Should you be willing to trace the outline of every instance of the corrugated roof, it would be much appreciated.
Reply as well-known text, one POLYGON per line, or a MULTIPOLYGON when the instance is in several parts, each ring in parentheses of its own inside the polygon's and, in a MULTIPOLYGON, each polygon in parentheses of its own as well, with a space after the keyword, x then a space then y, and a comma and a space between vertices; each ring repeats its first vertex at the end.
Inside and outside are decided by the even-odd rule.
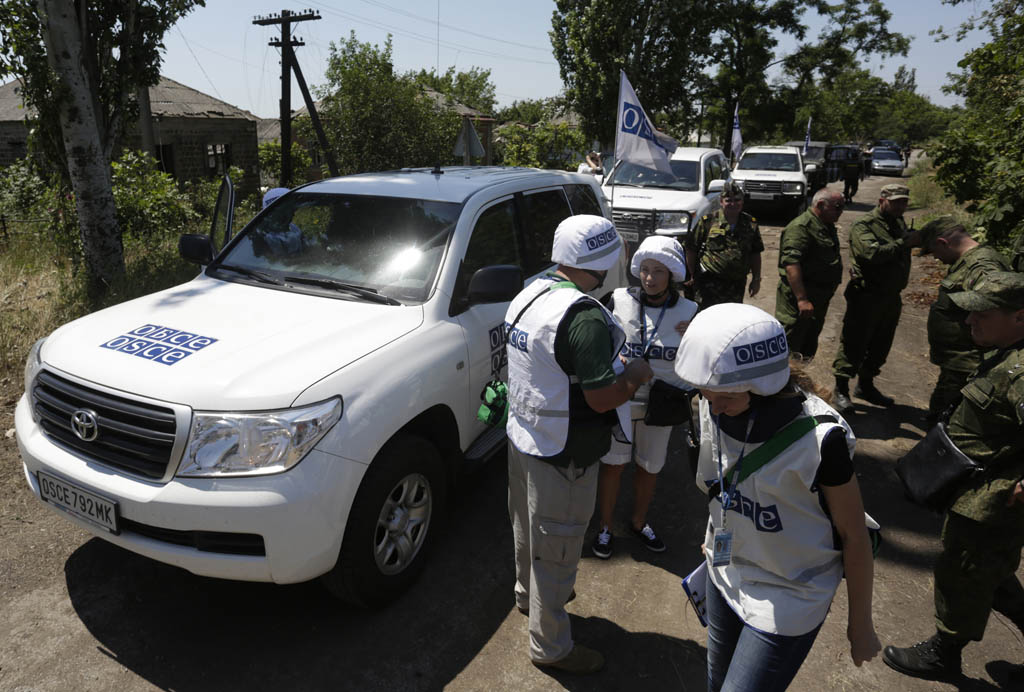
MULTIPOLYGON (((149 89, 152 114, 156 116, 167 117, 191 117, 241 119, 255 121, 259 119, 253 114, 168 78, 162 76, 159 83, 149 89)), ((20 92, 20 83, 15 80, 0 87, 0 121, 24 120, 27 115, 32 115, 31 111, 26 112, 20 92)))
MULTIPOLYGON (((438 108, 451 108, 458 116, 468 116, 474 118, 485 120, 492 119, 481 111, 472 108, 454 100, 449 101, 445 95, 429 87, 421 87, 424 96, 431 100, 438 108)), ((303 106, 297 109, 293 110, 293 119, 302 116, 308 116, 308 110, 304 104, 303 106)), ((317 100, 315 104, 319 113, 323 101, 317 100)))

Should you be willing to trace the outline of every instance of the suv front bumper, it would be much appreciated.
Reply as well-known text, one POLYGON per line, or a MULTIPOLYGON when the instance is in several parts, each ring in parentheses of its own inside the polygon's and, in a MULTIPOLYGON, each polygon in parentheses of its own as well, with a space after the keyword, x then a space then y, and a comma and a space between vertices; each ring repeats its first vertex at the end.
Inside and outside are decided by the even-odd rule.
POLYGON ((366 465, 316 449, 287 472, 267 476, 208 478, 176 478, 164 483, 142 479, 79 457, 50 441, 32 418, 28 397, 23 395, 15 411, 16 436, 27 482, 37 497, 41 496, 37 472, 42 471, 116 503, 121 529, 116 535, 41 499, 55 512, 101 538, 136 553, 183 568, 198 575, 238 580, 289 583, 307 581, 333 568, 343 539, 348 514, 366 465), (195 533, 216 535, 247 534, 262 537, 264 555, 237 554, 182 545, 179 537, 195 533), (160 540, 162 535, 177 537, 171 540, 160 540))

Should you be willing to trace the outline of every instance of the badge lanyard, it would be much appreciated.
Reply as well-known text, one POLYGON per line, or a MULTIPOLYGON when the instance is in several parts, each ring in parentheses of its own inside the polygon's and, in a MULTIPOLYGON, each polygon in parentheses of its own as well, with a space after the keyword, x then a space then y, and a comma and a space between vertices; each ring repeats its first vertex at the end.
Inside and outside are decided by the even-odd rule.
POLYGON ((648 351, 652 345, 667 308, 668 301, 667 297, 662 306, 656 321, 649 340, 646 337, 646 311, 642 303, 640 312, 642 357, 646 360, 648 351))
POLYGON ((735 471, 735 479, 730 487, 726 488, 722 456, 721 428, 717 416, 713 416, 716 425, 718 454, 717 469, 719 486, 722 494, 721 523, 721 528, 713 531, 713 537, 714 547, 712 559, 712 566, 719 566, 728 565, 731 561, 731 533, 727 528, 727 513, 737 490, 746 446, 753 428, 757 412, 752 410, 750 414, 745 435, 738 459, 734 467, 735 471))

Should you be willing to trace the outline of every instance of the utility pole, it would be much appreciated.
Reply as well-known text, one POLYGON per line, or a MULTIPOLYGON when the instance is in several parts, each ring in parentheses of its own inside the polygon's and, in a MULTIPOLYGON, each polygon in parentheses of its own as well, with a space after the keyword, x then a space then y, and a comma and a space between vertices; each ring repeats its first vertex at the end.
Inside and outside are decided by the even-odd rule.
POLYGON ((291 75, 294 71, 321 148, 324 153, 331 175, 335 176, 339 174, 333 153, 329 147, 316 110, 300 68, 294 54, 293 47, 306 45, 301 39, 297 40, 291 37, 291 23, 321 19, 319 12, 308 9, 299 13, 283 10, 278 14, 255 17, 252 23, 263 26, 281 24, 281 40, 270 40, 269 45, 281 48, 281 63, 282 67, 281 82, 280 117, 281 143, 281 177, 279 184, 283 187, 288 187, 292 177, 291 154, 291 75))

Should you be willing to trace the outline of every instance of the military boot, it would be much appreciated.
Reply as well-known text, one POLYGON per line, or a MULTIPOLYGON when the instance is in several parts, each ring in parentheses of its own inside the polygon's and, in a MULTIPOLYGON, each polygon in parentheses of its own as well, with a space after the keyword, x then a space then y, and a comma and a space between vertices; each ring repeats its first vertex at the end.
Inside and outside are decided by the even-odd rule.
POLYGON ((885 407, 891 407, 894 403, 894 399, 883 394, 875 387, 871 378, 858 378, 858 383, 853 395, 870 403, 885 407))
POLYGON ((883 652, 883 660, 890 667, 899 672, 909 676, 932 680, 949 680, 961 676, 961 650, 966 645, 938 632, 929 639, 906 648, 887 646, 883 652))
POLYGON ((837 412, 844 414, 853 410, 854 406, 849 397, 849 380, 845 378, 836 377, 835 393, 833 397, 833 405, 837 412))

